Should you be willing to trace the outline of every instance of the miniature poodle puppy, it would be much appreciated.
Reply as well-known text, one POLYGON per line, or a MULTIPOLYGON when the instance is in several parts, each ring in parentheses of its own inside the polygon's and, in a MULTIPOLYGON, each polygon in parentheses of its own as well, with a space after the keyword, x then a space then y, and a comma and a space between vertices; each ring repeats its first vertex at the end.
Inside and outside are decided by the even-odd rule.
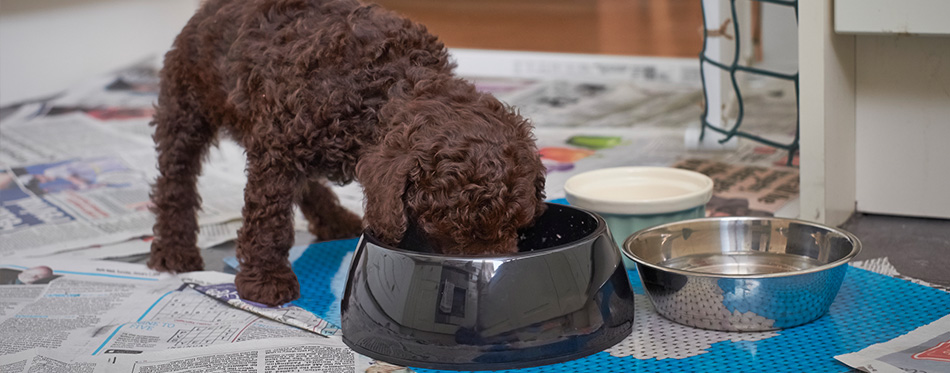
POLYGON ((204 266, 196 245, 198 196, 196 182, 204 156, 219 134, 230 136, 245 148, 247 156, 247 180, 242 228, 238 232, 237 255, 242 267, 235 280, 241 298, 273 306, 298 298, 299 285, 288 261, 288 251, 294 241, 292 206, 296 203, 308 220, 311 232, 322 240, 357 236, 365 229, 388 244, 397 245, 409 229, 422 233, 440 252, 467 255, 494 254, 516 250, 519 229, 530 225, 543 211, 545 169, 541 163, 529 123, 491 95, 478 92, 472 84, 455 76, 444 45, 422 26, 379 7, 348 0, 208 0, 186 25, 165 57, 157 109, 153 122, 160 175, 151 190, 156 220, 149 267, 163 271, 194 271, 204 266), (366 195, 364 220, 343 208, 326 183, 344 183, 359 180, 366 195))

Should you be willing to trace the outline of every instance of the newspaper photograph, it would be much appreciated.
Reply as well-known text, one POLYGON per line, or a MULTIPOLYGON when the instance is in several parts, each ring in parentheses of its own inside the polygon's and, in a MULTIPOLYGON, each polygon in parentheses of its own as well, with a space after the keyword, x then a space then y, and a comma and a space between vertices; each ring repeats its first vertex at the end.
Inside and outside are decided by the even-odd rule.
POLYGON ((890 341, 870 346, 860 351, 843 355, 835 356, 835 358, 853 368, 866 372, 899 373, 909 372, 928 373, 950 372, 950 314, 929 324, 920 327, 908 333, 890 341))

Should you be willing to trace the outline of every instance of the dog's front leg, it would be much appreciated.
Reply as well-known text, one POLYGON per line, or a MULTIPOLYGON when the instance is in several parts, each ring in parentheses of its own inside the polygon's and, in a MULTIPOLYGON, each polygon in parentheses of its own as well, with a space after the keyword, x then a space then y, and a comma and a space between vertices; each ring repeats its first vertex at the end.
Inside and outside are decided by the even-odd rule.
POLYGON ((259 154, 248 151, 248 179, 245 191, 245 205, 243 211, 243 227, 238 231, 237 256, 240 262, 240 271, 236 277, 236 285, 240 296, 244 299, 273 306, 279 305, 295 299, 299 297, 299 286, 288 259, 288 252, 294 241, 293 213, 292 209, 295 190, 302 174, 291 164, 283 159, 279 159, 272 153, 263 152, 259 154))

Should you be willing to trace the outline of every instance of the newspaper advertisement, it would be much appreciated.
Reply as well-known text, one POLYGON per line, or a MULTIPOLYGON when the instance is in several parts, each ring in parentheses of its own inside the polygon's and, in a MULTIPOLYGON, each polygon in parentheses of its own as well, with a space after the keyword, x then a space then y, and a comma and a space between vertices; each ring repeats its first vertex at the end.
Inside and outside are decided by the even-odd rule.
POLYGON ((867 372, 900 373, 908 372, 927 373, 950 372, 950 314, 929 324, 918 328, 911 332, 884 343, 876 344, 857 352, 836 356, 835 358, 853 368, 867 372))
MULTIPOLYGON (((73 364, 115 362, 130 356, 141 357, 150 352, 165 351, 164 358, 177 358, 172 351, 230 345, 246 341, 260 341, 254 347, 271 346, 274 341, 296 341, 282 346, 289 349, 281 353, 321 349, 318 347, 303 347, 295 351, 294 346, 332 346, 338 356, 349 355, 334 363, 352 367, 353 353, 345 348, 328 341, 327 337, 235 308, 197 291, 193 287, 233 282, 233 275, 214 272, 193 272, 176 276, 150 270, 143 265, 114 262, 66 260, 50 258, 34 258, 0 262, 0 366, 24 367, 8 371, 25 371, 32 364, 73 364), (55 350, 55 354, 44 353, 45 350, 55 350)), ((210 351, 235 351, 227 346, 216 350, 200 351, 197 355, 208 355, 210 351)), ((300 364, 315 362, 297 355, 300 364)), ((113 367, 104 371, 115 371, 113 367)))
POLYGON ((687 159, 675 163, 673 167, 696 171, 712 178, 714 182, 713 196, 706 206, 708 216, 772 216, 788 202, 799 197, 799 176, 797 168, 781 167, 775 166, 771 167, 731 164, 713 160, 695 159, 687 159))

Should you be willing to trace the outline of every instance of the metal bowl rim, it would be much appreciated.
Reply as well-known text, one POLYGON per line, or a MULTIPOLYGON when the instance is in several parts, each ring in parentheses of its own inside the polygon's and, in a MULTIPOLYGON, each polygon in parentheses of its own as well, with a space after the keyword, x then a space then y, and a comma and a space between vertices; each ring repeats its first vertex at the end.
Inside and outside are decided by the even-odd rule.
POLYGON ((621 248, 622 254, 640 265, 657 270, 687 276, 722 278, 751 279, 768 278, 778 278, 815 273, 831 269, 847 263, 861 251, 862 246, 860 240, 853 234, 847 231, 817 223, 798 219, 769 217, 707 217, 667 223, 650 227, 637 231, 625 239, 621 248), (725 274, 685 270, 666 267, 647 262, 632 253, 630 247, 632 241, 642 235, 655 230, 693 223, 702 223, 712 221, 784 221, 816 227, 845 236, 852 244, 852 249, 848 254, 838 260, 808 269, 765 274, 725 274))
MULTIPOLYGON (((563 244, 538 250, 534 250, 501 255, 459 255, 435 253, 427 253, 409 250, 391 246, 383 243, 366 229, 359 238, 358 248, 363 246, 363 240, 366 240, 380 248, 404 254, 408 256, 437 260, 502 260, 523 259, 569 249, 574 247, 578 247, 584 243, 595 240, 606 233, 609 234, 606 222, 600 215, 594 212, 581 208, 575 206, 545 202, 549 206, 554 205, 576 210, 587 214, 595 219, 597 224, 593 232, 577 240, 563 244)), ((612 236, 609 242, 613 242, 612 236)))

